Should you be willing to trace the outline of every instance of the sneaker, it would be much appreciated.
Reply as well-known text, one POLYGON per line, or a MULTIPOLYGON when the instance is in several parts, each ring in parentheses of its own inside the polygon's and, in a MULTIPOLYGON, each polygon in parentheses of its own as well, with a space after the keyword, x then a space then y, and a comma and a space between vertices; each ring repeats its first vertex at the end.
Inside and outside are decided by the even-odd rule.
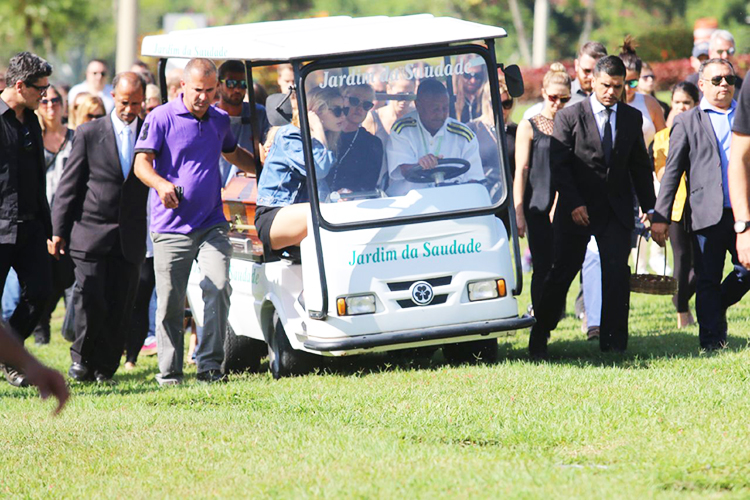
POLYGON ((0 367, 6 379, 12 386, 19 387, 28 387, 29 385, 25 375, 16 369, 8 365, 1 364, 0 367))
POLYGON ((593 327, 588 328, 587 335, 587 340, 591 341, 599 339, 600 335, 600 327, 596 326, 591 326, 593 327))
POLYGON ((163 377, 160 375, 156 375, 156 380, 160 386, 164 387, 165 386, 171 386, 180 385, 182 382, 182 378, 174 377, 163 377))
POLYGON ((219 370, 209 370, 202 372, 197 373, 197 379, 199 382, 210 383, 222 382, 226 381, 225 375, 219 370))
POLYGON ((157 354, 157 344, 155 338, 154 340, 144 345, 140 351, 140 355, 143 356, 151 356, 157 354))

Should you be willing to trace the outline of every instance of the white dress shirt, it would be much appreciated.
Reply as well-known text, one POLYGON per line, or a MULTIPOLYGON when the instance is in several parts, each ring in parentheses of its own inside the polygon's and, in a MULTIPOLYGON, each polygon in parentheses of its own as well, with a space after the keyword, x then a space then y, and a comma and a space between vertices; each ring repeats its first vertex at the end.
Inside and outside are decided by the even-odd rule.
MULTIPOLYGON (((589 98, 591 103, 592 109, 598 128, 600 138, 602 140, 607 116, 606 107, 598 101, 595 94, 592 94, 589 98)), ((614 146, 616 135, 616 118, 618 103, 611 107, 612 111, 609 118, 612 132, 612 143, 614 146)))

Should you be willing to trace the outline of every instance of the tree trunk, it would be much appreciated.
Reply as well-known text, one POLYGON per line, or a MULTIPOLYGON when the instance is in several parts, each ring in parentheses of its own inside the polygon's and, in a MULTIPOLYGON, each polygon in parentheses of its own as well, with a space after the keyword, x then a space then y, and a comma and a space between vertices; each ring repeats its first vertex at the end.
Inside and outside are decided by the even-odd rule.
POLYGON ((519 9, 517 0, 508 0, 513 20, 513 22, 517 35, 519 48, 521 55, 525 62, 527 64, 531 62, 531 53, 525 31, 521 14, 519 9))
POLYGON ((588 41, 590 36, 593 29, 594 0, 585 0, 586 8, 583 27, 581 33, 579 40, 579 46, 581 46, 588 41))

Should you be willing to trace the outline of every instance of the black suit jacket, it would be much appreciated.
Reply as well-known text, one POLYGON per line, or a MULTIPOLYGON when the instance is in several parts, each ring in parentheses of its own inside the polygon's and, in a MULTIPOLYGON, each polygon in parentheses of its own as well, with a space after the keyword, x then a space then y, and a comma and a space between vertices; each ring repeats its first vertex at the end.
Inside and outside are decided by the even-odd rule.
POLYGON ((609 166, 606 162, 597 125, 589 98, 574 105, 563 109, 556 114, 551 149, 551 161, 553 184, 559 194, 555 215, 555 225, 565 232, 595 234, 606 226, 610 212, 628 229, 634 228, 633 199, 633 186, 644 213, 654 208, 655 200, 652 176, 653 168, 646 149, 642 133, 642 116, 639 111, 623 103, 617 105, 615 130, 616 134, 609 166), (586 206, 591 226, 585 227, 573 223, 571 212, 579 206, 586 206))
POLYGON ((682 174, 686 173, 688 193, 688 204, 691 210, 691 226, 693 230, 699 230, 718 224, 723 214, 723 188, 721 162, 715 133, 709 115, 703 110, 697 107, 676 116, 670 135, 669 151, 655 211, 654 221, 669 223, 675 196, 682 174))
MULTIPOLYGON (((77 129, 73 140, 71 153, 57 189, 52 217, 53 223, 53 234, 65 239, 70 250, 91 255, 107 255, 119 238, 122 253, 125 259, 133 263, 141 263, 145 257, 146 245, 146 207, 148 188, 136 177, 132 167, 127 178, 123 178, 111 116, 107 116, 82 125, 77 129)), ((143 122, 138 119, 136 138, 143 122)))

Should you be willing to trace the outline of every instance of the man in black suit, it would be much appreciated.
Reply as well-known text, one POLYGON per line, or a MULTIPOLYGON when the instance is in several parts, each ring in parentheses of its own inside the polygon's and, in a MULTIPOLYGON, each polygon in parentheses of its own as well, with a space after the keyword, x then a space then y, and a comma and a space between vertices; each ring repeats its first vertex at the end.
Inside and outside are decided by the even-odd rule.
POLYGON ((616 55, 600 58, 594 69, 593 95, 573 106, 565 108, 556 114, 551 150, 553 182, 559 194, 553 226, 555 243, 553 267, 543 285, 539 308, 535 313, 537 321, 531 332, 529 347, 532 357, 546 359, 549 333, 555 328, 563 310, 568 288, 581 267, 590 237, 594 236, 600 249, 603 297, 599 345, 602 351, 624 352, 628 344, 629 272, 628 262, 631 234, 634 227, 632 192, 634 187, 644 213, 652 211, 655 200, 652 179, 652 168, 642 135, 642 114, 619 100, 623 92, 626 69, 622 61, 616 55))
MULTIPOLYGON (((750 272, 739 263, 736 247, 735 222, 730 201, 728 177, 729 153, 732 140, 732 130, 737 103, 733 98, 735 90, 734 68, 728 61, 716 58, 705 61, 699 69, 699 86, 704 96, 698 106, 676 117, 671 133, 669 153, 654 214, 652 232, 655 240, 662 246, 666 240, 671 211, 677 189, 684 172, 687 176, 696 280, 696 309, 699 326, 699 339, 701 348, 711 351, 721 348, 726 344, 727 334, 726 309, 739 301, 750 288, 750 272), (724 264, 727 251, 731 256, 735 267, 722 282, 724 264)), ((740 223, 739 234, 747 230, 747 223, 740 223)))
POLYGON ((66 246, 75 264, 77 295, 75 302, 76 322, 76 339, 71 347, 72 364, 68 376, 79 381, 110 382, 119 365, 138 281, 140 266, 145 257, 146 241, 146 199, 148 190, 132 171, 134 145, 142 123, 138 117, 145 95, 145 81, 134 72, 118 74, 113 81, 115 108, 111 114, 83 125, 77 129, 69 159, 58 187, 53 213, 53 238, 49 245, 50 254, 57 256, 66 246))

